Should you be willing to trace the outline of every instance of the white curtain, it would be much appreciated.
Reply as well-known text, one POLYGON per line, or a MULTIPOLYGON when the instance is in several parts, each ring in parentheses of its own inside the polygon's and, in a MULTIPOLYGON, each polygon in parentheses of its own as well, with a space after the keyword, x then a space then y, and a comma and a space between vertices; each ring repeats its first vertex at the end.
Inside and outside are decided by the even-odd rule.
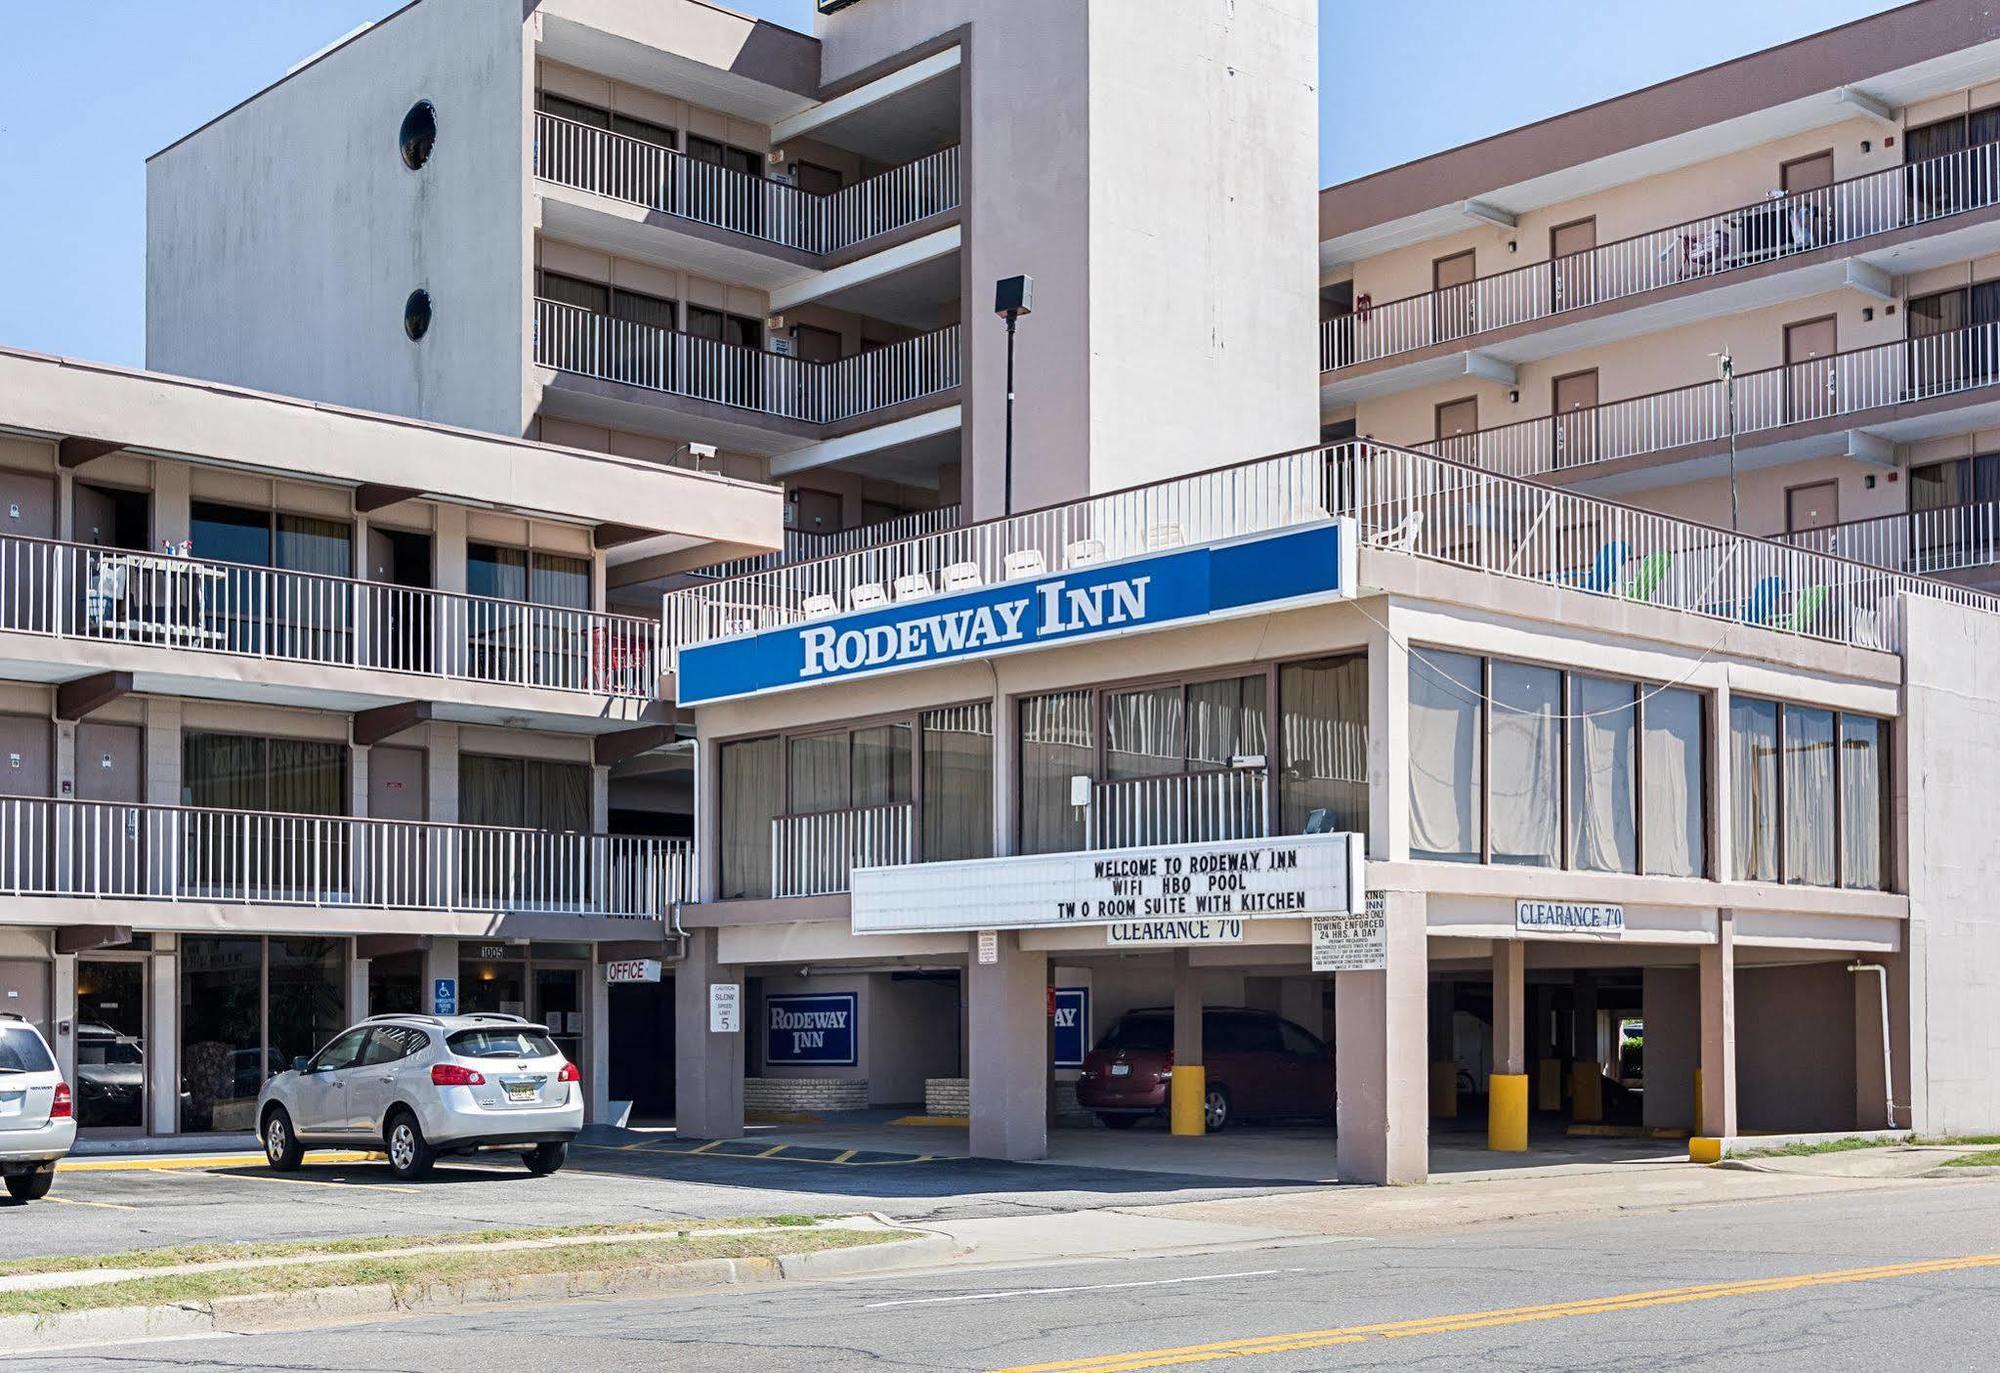
POLYGON ((1842 717, 1841 779, 1842 795, 1842 871, 1844 886, 1878 891, 1885 886, 1883 835, 1884 746, 1886 733, 1883 721, 1869 717, 1848 715, 1842 717))
POLYGON ((1492 848, 1493 862, 1556 866, 1560 857, 1560 780, 1558 765, 1561 743, 1560 700, 1561 675, 1557 670, 1496 661, 1492 666, 1491 759, 1490 763, 1492 848))
POLYGON ((1636 728, 1634 683, 1578 675, 1571 677, 1571 754, 1570 821, 1573 867, 1584 870, 1631 873, 1637 869, 1634 761, 1636 728))
POLYGON ((847 809, 850 803, 849 780, 849 735, 842 733, 797 737, 789 740, 790 764, 790 792, 788 814, 807 814, 847 809))
POLYGON ((1096 759, 1093 694, 1088 690, 1053 693, 1023 700, 1020 706, 1021 852, 1025 854, 1067 852, 1082 849, 1085 837, 1084 810, 1071 804, 1071 779, 1078 775, 1095 775, 1096 759))
POLYGON ((1174 685, 1113 693, 1106 699, 1106 771, 1108 780, 1181 773, 1186 767, 1186 734, 1182 686, 1174 685))
POLYGON ((1733 876, 1738 880, 1771 881, 1777 880, 1777 706, 1771 702, 1741 697, 1731 697, 1731 731, 1733 876))
POLYGON ((1837 881, 1836 864, 1834 715, 1829 711, 1789 706, 1784 707, 1784 781, 1785 874, 1787 883, 1830 886, 1837 881))
POLYGON ((783 772, 780 740, 774 737, 726 744, 720 748, 720 784, 721 896, 726 899, 769 896, 771 892, 771 823, 780 810, 783 772))
POLYGON ((1702 736, 1703 706, 1699 693, 1683 690, 1664 690, 1649 696, 1644 705, 1644 848, 1646 872, 1655 875, 1698 877, 1705 873, 1705 837, 1703 827, 1703 795, 1705 785, 1702 736))
POLYGON ((1327 830, 1366 833, 1368 817, 1368 659, 1359 655, 1287 665, 1279 670, 1280 724, 1283 753, 1280 785, 1281 821, 1285 834, 1301 833, 1315 811, 1327 811, 1327 830))
POLYGON ((922 808, 922 857, 930 862, 991 857, 993 849, 993 739, 991 703, 981 702, 970 705, 927 711, 922 718, 923 803, 922 808))
POLYGON ((1265 701, 1267 678, 1261 674, 1190 684, 1187 689, 1188 769, 1227 768, 1235 757, 1266 755, 1268 747, 1265 701))
POLYGON ((852 796, 855 807, 908 804, 912 795, 912 774, 911 729, 907 724, 892 724, 856 730, 852 737, 852 796))
POLYGON ((1425 649, 1410 650, 1409 709, 1409 760, 1411 780, 1411 854, 1417 858, 1479 861, 1481 854, 1480 830, 1482 664, 1480 658, 1425 649))

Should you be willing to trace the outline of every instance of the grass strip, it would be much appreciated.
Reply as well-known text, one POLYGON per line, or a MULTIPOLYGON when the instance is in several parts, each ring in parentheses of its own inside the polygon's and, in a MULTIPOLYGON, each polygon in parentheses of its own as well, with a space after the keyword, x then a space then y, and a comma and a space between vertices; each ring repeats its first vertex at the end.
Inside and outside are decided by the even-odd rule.
POLYGON ((1855 1138, 1843 1138, 1832 1140, 1794 1143, 1778 1147, 1732 1151, 1731 1157, 1742 1159, 1813 1156, 1869 1149, 1899 1147, 1902 1142, 1855 1138))
POLYGON ((344 1260, 279 1268, 177 1273, 83 1287, 0 1293, 0 1316, 56 1314, 117 1307, 199 1303, 232 1296, 296 1292, 350 1286, 388 1284, 402 1291, 455 1282, 649 1267, 700 1259, 774 1257, 884 1243, 914 1237, 910 1232, 793 1228, 781 1234, 745 1235, 689 1234, 611 1244, 344 1260))
POLYGON ((1952 1167, 2000 1167, 2000 1148, 1962 1156, 1951 1160, 1943 1166, 1952 1167))

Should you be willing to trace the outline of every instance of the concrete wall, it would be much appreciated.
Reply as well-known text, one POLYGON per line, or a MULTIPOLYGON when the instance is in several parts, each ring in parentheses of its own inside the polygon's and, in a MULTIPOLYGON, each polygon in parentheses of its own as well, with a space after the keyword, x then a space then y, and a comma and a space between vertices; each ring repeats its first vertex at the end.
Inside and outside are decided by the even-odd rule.
POLYGON ((1852 976, 1841 961, 1781 967, 1738 966, 1735 983, 1738 1125, 1743 1132, 1847 1131, 1856 1128, 1855 1053, 1855 1001, 1852 976))
POLYGON ((745 1026, 752 1037, 751 1054, 752 1074, 766 1078, 867 1080, 870 1106, 915 1105, 924 1101, 924 1080, 959 1074, 958 985, 950 981, 896 980, 888 973, 830 971, 810 976, 770 975, 759 977, 759 1003, 749 1008, 745 1026), (853 1067, 821 1067, 784 1064, 766 1066, 763 1061, 766 1018, 762 998, 782 994, 849 992, 857 994, 856 1063, 853 1067))
POLYGON ((520 7, 483 0, 426 0, 411 6, 155 156, 148 164, 148 361, 155 368, 518 435, 523 430, 522 383, 525 349, 526 64, 520 7), (422 171, 408 171, 398 152, 398 130, 408 108, 425 98, 436 106, 440 131, 434 154, 422 171), (435 317, 427 338, 413 343, 403 333, 404 300, 418 286, 431 292, 435 317))
POLYGON ((1699 1066, 1700 1036, 1700 1009, 1698 975, 1695 968, 1647 967, 1643 973, 1644 1062, 1643 1124, 1657 1128, 1693 1127, 1697 1120, 1693 1078, 1699 1066))

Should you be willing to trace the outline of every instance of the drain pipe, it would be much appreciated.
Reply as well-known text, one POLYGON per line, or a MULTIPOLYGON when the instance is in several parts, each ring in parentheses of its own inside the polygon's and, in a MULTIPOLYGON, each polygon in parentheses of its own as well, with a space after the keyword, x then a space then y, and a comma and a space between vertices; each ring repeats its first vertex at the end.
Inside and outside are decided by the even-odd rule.
POLYGON ((1887 983, 1887 970, 1883 965, 1857 961, 1846 968, 1851 975, 1873 974, 1877 979, 1879 993, 1886 1116, 1887 1129, 1896 1129, 1896 1112, 1893 1097, 1892 1054, 1891 1048, 1889 998, 1887 983))

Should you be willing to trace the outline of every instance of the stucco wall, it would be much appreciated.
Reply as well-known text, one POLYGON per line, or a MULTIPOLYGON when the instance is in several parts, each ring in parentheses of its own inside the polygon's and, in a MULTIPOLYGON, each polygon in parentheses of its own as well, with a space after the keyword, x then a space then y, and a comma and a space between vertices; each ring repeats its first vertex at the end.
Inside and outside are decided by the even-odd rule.
POLYGON ((1842 961, 1799 966, 1738 968, 1736 978, 1736 1033, 1739 1129, 1745 1132, 1845 1131, 1856 1128, 1855 1053, 1855 1000, 1851 977, 1842 961))
POLYGON ((519 9, 485 0, 427 0, 398 13, 148 162, 148 365, 158 369, 520 435, 525 327, 525 95, 528 79, 519 9), (413 173, 400 160, 397 133, 407 110, 421 98, 436 105, 440 133, 430 164, 413 173), (435 317, 427 338, 415 344, 403 334, 404 301, 417 286, 432 293, 435 317))
POLYGON ((925 1079, 959 1074, 957 982, 947 979, 898 979, 887 973, 834 973, 803 977, 792 975, 760 977, 760 997, 747 1023, 752 1033, 752 1075, 768 1078, 866 1080, 871 1106, 912 1105, 923 1102, 925 1079), (821 1067, 786 1064, 764 1066, 766 1012, 762 998, 786 994, 857 993, 856 1064, 850 1067, 821 1067))

